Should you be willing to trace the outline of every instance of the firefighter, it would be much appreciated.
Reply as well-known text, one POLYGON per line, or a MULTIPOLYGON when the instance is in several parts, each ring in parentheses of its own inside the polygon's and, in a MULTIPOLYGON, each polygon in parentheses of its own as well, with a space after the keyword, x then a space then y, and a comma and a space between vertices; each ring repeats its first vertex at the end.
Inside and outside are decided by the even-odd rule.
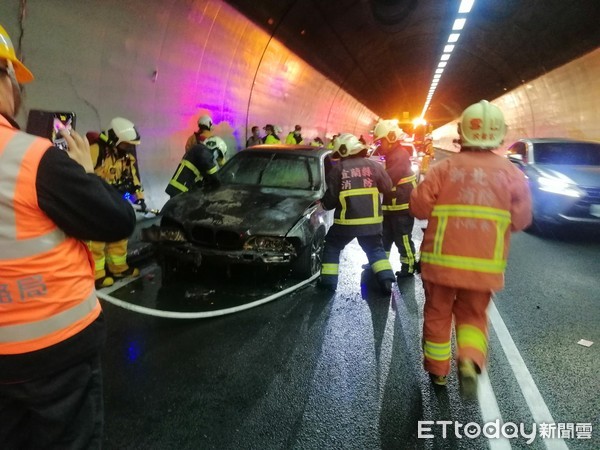
POLYGON ((367 149, 353 134, 345 133, 336 138, 335 150, 341 157, 339 163, 333 167, 327 177, 327 190, 322 200, 323 207, 328 210, 335 209, 334 222, 326 236, 319 287, 333 291, 337 286, 340 254, 347 244, 355 238, 367 255, 372 270, 383 292, 389 294, 395 279, 389 261, 386 257, 382 242, 382 214, 379 194, 389 192, 393 185, 388 175, 380 164, 365 158, 367 149))
POLYGON ((201 185, 214 187, 220 184, 215 175, 219 168, 219 164, 216 160, 214 151, 210 148, 203 144, 197 144, 192 147, 183 157, 169 183, 165 191, 171 198, 177 195, 188 191, 196 187, 201 185))
POLYGON ((301 133, 301 126, 299 125, 295 125, 295 127, 294 131, 289 131, 291 132, 287 135, 285 143, 287 144, 296 145, 301 145, 303 141, 303 139, 301 133))
POLYGON ((94 288, 94 267, 84 239, 119 239, 132 233, 135 226, 135 215, 130 205, 110 186, 94 174, 88 141, 74 130, 59 130, 68 147, 60 149, 46 139, 20 131, 16 120, 21 102, 21 84, 33 81, 33 75, 17 57, 8 33, 0 24, 0 232, 0 448, 5 449, 43 449, 74 448, 97 449, 102 447, 104 410, 103 406, 101 353, 106 336, 105 318, 94 288))
POLYGON ((202 143, 207 139, 213 135, 213 122, 210 116, 205 114, 205 115, 200 116, 197 122, 198 130, 191 135, 187 140, 185 146, 185 152, 189 151, 190 148, 197 144, 202 143))
POLYGON ((422 154, 419 155, 423 157, 422 158, 420 166, 420 175, 425 175, 427 172, 431 163, 434 159, 434 154, 433 139, 431 134, 427 134, 425 137, 422 149, 422 154))
POLYGON ((213 155, 213 159, 215 163, 219 166, 219 168, 223 166, 227 160, 227 152, 228 150, 227 145, 221 137, 217 136, 212 136, 205 141, 205 145, 212 151, 213 155))
POLYGON ((458 371, 462 394, 473 398, 477 389, 477 375, 485 365, 487 353, 487 309, 492 293, 503 288, 511 232, 522 230, 531 222, 531 198, 527 183, 522 173, 507 160, 491 151, 500 145, 507 131, 501 109, 483 100, 466 108, 459 122, 460 152, 451 158, 446 158, 430 168, 428 175, 411 194, 410 211, 416 218, 428 220, 421 251, 422 276, 425 292, 423 339, 424 367, 435 384, 443 386, 450 371, 451 351, 451 330, 453 318, 456 330, 458 371))
POLYGON ((416 184, 416 177, 411 167, 410 157, 401 145, 401 138, 405 135, 395 120, 382 120, 375 126, 373 139, 379 146, 381 153, 385 156, 386 170, 391 179, 394 186, 390 194, 384 194, 382 203, 383 215, 383 245, 389 259, 392 244, 396 244, 400 256, 401 270, 395 273, 398 278, 411 277, 419 271, 419 264, 416 259, 415 247, 412 237, 412 233, 414 225, 414 218, 409 213, 409 201, 411 193, 416 184))
MULTIPOLYGON (((116 117, 111 121, 108 130, 100 134, 96 142, 91 145, 90 149, 95 173, 111 185, 115 186, 122 196, 134 204, 138 205, 143 212, 147 211, 143 190, 138 173, 136 159, 134 155, 136 146, 140 144, 140 136, 134 124, 126 118, 116 117)), ((88 242, 95 264, 95 283, 97 289, 114 285, 114 278, 134 277, 139 275, 139 270, 127 265, 127 238, 111 243, 95 241, 88 242)))

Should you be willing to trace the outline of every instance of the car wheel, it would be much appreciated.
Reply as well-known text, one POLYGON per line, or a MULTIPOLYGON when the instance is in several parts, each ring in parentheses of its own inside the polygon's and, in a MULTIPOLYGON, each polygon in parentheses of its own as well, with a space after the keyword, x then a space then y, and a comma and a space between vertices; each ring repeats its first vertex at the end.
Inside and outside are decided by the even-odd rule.
POLYGON ((325 234, 322 230, 318 230, 313 237, 309 245, 306 246, 298 256, 292 265, 292 274, 295 278, 304 279, 309 278, 320 271, 321 269, 325 238, 325 234))

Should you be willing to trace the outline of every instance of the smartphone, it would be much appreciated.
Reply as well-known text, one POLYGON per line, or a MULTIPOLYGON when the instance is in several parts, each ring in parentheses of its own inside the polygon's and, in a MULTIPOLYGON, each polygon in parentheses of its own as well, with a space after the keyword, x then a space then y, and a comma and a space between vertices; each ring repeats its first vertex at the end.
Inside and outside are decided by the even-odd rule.
POLYGON ((28 117, 26 132, 32 134, 42 137, 48 138, 57 148, 64 150, 68 150, 66 141, 60 133, 60 129, 66 129, 70 131, 75 129, 76 116, 74 112, 58 112, 39 110, 30 110, 28 117))

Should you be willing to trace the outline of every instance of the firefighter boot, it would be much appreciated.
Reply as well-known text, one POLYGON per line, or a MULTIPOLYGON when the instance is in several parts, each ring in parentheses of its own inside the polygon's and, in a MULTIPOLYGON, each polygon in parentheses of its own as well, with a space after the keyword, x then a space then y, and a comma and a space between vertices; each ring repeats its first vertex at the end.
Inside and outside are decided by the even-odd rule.
POLYGON ((461 395, 467 399, 472 399, 476 398, 477 394, 477 370, 473 361, 468 359, 459 361, 458 368, 460 385, 460 389, 461 395))
POLYGON ((114 280, 111 276, 105 276, 95 280, 95 289, 99 289, 111 286, 114 284, 114 280))
POLYGON ((447 384, 447 376, 438 375, 432 374, 434 373, 429 373, 429 376, 432 383, 438 386, 446 386, 447 384))
POLYGON ((112 273, 112 276, 117 279, 127 278, 131 277, 135 277, 139 276, 140 272, 138 268, 129 267, 127 270, 117 273, 112 273))

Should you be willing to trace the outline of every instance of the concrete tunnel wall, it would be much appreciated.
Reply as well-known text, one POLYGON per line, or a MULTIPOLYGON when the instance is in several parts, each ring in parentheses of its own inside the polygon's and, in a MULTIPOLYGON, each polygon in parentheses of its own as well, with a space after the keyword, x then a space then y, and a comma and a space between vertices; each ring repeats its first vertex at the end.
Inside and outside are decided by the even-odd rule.
MULTIPOLYGON (((230 151, 242 148, 251 126, 273 123, 283 128, 283 139, 296 123, 302 124, 304 138, 331 136, 339 131, 366 135, 378 116, 319 73, 275 39, 224 2, 217 0, 168 0, 151 2, 139 0, 22 0, 0 1, 0 22, 10 34, 19 54, 37 79, 25 87, 24 105, 17 121, 25 128, 28 109, 74 111, 77 115, 77 129, 81 132, 104 129, 114 116, 123 116, 135 122, 143 138, 137 154, 148 205, 159 209, 167 199, 164 189, 182 156, 185 140, 196 128, 199 114, 210 113, 216 124, 216 133, 227 141, 230 151)), ((566 136, 599 139, 600 51, 597 50, 495 100, 506 114, 510 129, 506 142, 519 136, 566 136)), ((440 146, 452 148, 451 140, 455 131, 454 123, 435 131, 440 146)))

